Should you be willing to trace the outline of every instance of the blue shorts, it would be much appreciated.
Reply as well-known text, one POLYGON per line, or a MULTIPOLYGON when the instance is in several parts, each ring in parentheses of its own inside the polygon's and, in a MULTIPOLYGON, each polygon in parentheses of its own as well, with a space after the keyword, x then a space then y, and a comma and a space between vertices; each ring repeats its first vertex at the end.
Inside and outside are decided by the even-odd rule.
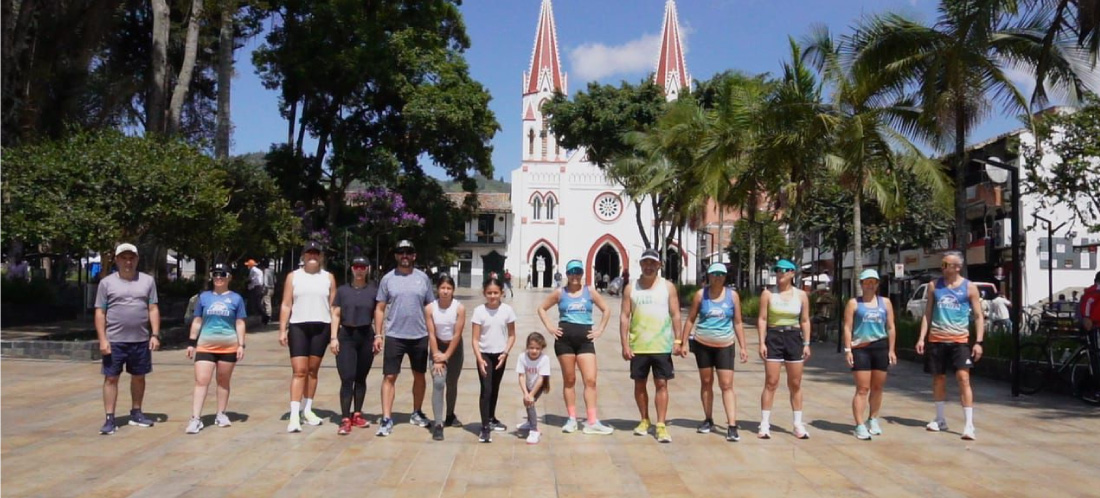
POLYGON ((151 353, 148 340, 144 342, 111 342, 111 354, 102 357, 102 375, 109 377, 119 377, 125 365, 126 372, 132 375, 146 375, 152 371, 151 353))

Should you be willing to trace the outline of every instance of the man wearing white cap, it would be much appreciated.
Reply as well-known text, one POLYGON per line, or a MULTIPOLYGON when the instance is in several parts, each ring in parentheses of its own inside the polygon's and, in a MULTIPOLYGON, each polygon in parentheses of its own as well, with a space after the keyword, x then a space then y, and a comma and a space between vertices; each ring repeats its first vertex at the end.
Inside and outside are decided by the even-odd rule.
POLYGON ((155 282, 152 276, 135 271, 138 260, 137 248, 133 244, 123 243, 115 249, 115 262, 119 270, 101 280, 97 289, 94 321, 102 357, 102 372, 105 377, 103 388, 103 397, 106 420, 99 432, 104 435, 113 434, 116 430, 116 421, 114 415, 117 399, 119 378, 124 367, 131 376, 132 407, 128 424, 143 427, 150 427, 155 423, 143 414, 142 408, 145 386, 145 375, 152 371, 151 352, 160 348, 160 317, 155 282))

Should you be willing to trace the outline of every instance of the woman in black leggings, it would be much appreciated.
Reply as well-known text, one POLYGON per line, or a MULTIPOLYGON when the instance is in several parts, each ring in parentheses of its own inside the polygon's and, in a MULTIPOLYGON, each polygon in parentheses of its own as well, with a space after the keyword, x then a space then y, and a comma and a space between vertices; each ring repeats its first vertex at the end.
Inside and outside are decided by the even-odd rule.
POLYGON ((368 428, 370 424, 361 414, 366 392, 366 379, 377 352, 374 348, 373 316, 376 303, 377 285, 369 281, 369 261, 363 257, 357 257, 352 260, 353 281, 338 288, 332 311, 332 337, 331 348, 336 357, 338 372, 341 380, 340 395, 342 418, 337 434, 344 435, 350 433, 352 427, 368 428), (354 412, 350 411, 354 399, 354 412))

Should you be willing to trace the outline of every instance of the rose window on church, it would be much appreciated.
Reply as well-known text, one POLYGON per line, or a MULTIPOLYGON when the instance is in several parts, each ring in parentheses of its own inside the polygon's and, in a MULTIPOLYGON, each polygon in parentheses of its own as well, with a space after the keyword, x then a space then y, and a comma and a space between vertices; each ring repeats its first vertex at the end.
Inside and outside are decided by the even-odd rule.
POLYGON ((603 221, 613 221, 619 217, 623 211, 622 202, 619 196, 613 193, 604 193, 596 198, 594 205, 595 214, 603 221))

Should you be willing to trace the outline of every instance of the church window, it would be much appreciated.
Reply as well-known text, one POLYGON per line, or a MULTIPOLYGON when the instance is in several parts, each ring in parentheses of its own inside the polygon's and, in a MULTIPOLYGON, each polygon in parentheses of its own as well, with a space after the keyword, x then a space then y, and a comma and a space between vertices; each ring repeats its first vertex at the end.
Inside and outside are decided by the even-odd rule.
POLYGON ((544 160, 547 159, 548 153, 548 136, 549 136, 547 123, 544 120, 543 123, 542 130, 540 134, 541 140, 541 156, 544 160))
POLYGON ((556 204, 555 200, 552 196, 548 196, 546 200, 546 219, 551 220, 555 219, 555 210, 556 204))
POLYGON ((535 133, 533 129, 530 129, 528 135, 528 154, 529 156, 534 154, 534 149, 535 133))
POLYGON ((594 203, 594 211, 598 218, 603 221, 614 221, 620 216, 623 210, 622 199, 617 195, 610 192, 605 192, 597 197, 594 203))
POLYGON ((533 220, 540 220, 542 212, 542 201, 540 197, 535 197, 532 202, 533 210, 533 220))

